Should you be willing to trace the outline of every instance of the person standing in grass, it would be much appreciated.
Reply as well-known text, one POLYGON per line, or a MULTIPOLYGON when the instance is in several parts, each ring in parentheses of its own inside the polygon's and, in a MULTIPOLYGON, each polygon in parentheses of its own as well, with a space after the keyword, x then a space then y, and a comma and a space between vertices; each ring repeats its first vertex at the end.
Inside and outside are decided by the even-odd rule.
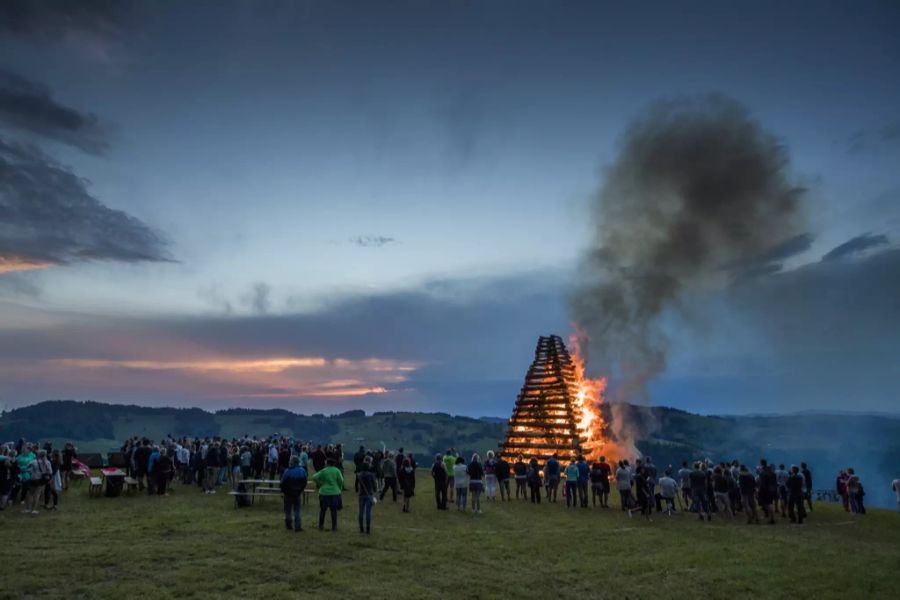
POLYGON ((835 483, 835 490, 837 494, 841 499, 845 511, 849 512, 850 510, 849 498, 847 486, 848 476, 844 470, 840 470, 835 483))
POLYGON ((497 481, 495 471, 496 461, 494 452, 489 450, 486 455, 486 459, 483 464, 485 476, 485 495, 488 500, 491 501, 495 500, 496 494, 496 483, 497 481))
POLYGON ((399 473, 399 482, 403 495, 403 512, 411 513, 411 498, 415 495, 416 477, 415 469, 411 457, 405 457, 399 473))
POLYGON ((43 449, 38 452, 37 457, 28 464, 29 473, 28 486, 28 490, 24 512, 34 515, 38 515, 39 511, 37 509, 43 495, 46 487, 50 482, 52 477, 52 467, 48 459, 46 450, 43 449))
POLYGON ((468 475, 468 471, 463 457, 458 455, 453 470, 453 476, 456 494, 456 502, 457 510, 465 510, 467 505, 468 475))
POLYGON ((590 476, 590 468, 583 455, 579 455, 577 463, 578 471, 578 495, 580 504, 582 508, 588 508, 588 488, 590 476))
POLYGON ((308 480, 308 473, 301 463, 299 456, 292 456, 289 463, 289 467, 283 472, 280 482, 280 488, 283 494, 283 505, 286 530, 298 532, 303 531, 301 517, 301 497, 306 487, 308 480))
POLYGON ((688 466, 688 462, 684 461, 682 464, 682 468, 678 470, 678 478, 680 483, 681 497, 685 508, 692 506, 690 478, 691 469, 688 466))
POLYGON ((14 460, 10 456, 10 450, 5 445, 0 448, 0 511, 4 510, 7 506, 13 487, 13 482, 15 478, 14 460))
POLYGON ((759 520, 756 505, 756 494, 757 482, 753 475, 746 466, 742 464, 739 469, 738 486, 741 496, 743 510, 746 516, 748 524, 754 523, 759 524, 759 520))
POLYGON ((544 472, 546 484, 547 500, 550 502, 556 502, 560 480, 560 466, 557 455, 554 453, 546 462, 544 468, 544 472))
POLYGON ((371 534, 371 527, 372 509, 376 501, 375 496, 377 489, 377 483, 373 467, 373 456, 365 456, 357 474, 359 501, 358 521, 360 533, 371 534))
POLYGON ((572 460, 565 470, 565 492, 567 509, 568 507, 577 508, 578 481, 579 469, 576 461, 572 460))
POLYGON ((632 510, 640 509, 640 513, 649 521, 652 521, 651 516, 651 508, 649 494, 649 487, 645 467, 638 466, 635 473, 634 482, 636 497, 636 509, 629 509, 629 518, 632 514, 632 510))
POLYGON ((591 465, 590 480, 592 493, 591 494, 592 505, 596 507, 599 499, 601 508, 604 506, 602 497, 603 495, 603 482, 605 478, 605 475, 601 468, 600 462, 596 462, 591 465))
POLYGON ((672 477, 671 467, 666 469, 664 476, 659 479, 658 483, 660 491, 659 494, 660 499, 665 503, 665 512, 670 517, 675 510, 675 501, 678 490, 678 484, 672 477))
POLYGON ((447 490, 448 499, 450 503, 454 502, 454 491, 455 486, 454 479, 454 470, 457 460, 456 454, 453 448, 449 448, 443 455, 443 461, 448 475, 447 490))
POLYGON ((791 468, 787 483, 788 493, 788 512, 791 523, 802 524, 806 514, 804 506, 804 479, 798 467, 794 465, 791 468))
POLYGON ((763 510, 764 514, 767 518, 769 524, 775 525, 775 513, 773 506, 778 493, 777 486, 777 478, 773 467, 763 458, 760 462, 760 470, 758 484, 758 495, 759 503, 763 510))
POLYGON ((702 522, 705 513, 707 521, 711 521, 710 507, 709 498, 707 493, 708 475, 701 462, 696 462, 690 475, 691 493, 694 503, 692 507, 698 514, 702 522))
POLYGON ((541 502, 542 490, 542 479, 540 469, 540 467, 536 458, 532 458, 529 462, 529 466, 527 472, 527 478, 530 491, 531 502, 539 504, 541 502))
POLYGON ((497 459, 495 470, 496 475, 501 497, 501 501, 512 501, 509 481, 511 472, 509 463, 501 455, 497 459))
POLYGON ((316 473, 312 478, 318 487, 319 502, 320 506, 318 525, 320 531, 324 530, 324 521, 326 512, 330 512, 332 532, 337 530, 337 511, 342 508, 342 499, 341 494, 345 480, 340 470, 335 466, 334 459, 327 459, 324 468, 316 473))
POLYGON ((435 497, 437 510, 447 510, 447 486, 448 474, 443 461, 443 455, 437 453, 431 471, 435 489, 435 497))
POLYGON ((67 442, 62 453, 62 461, 61 468, 63 489, 68 489, 71 477, 71 473, 73 469, 73 459, 77 459, 77 451, 75 447, 71 442, 67 442))
POLYGON ((157 495, 162 496, 168 496, 167 487, 170 479, 174 470, 172 458, 170 457, 167 449, 164 448, 159 451, 159 455, 154 464, 154 475, 156 486, 157 495))
POLYGON ((43 502, 45 510, 55 510, 58 508, 59 494, 61 490, 61 477, 60 472, 62 461, 62 456, 58 449, 52 451, 50 456, 51 472, 51 480, 45 487, 43 502), (57 478, 59 478, 60 488, 57 490, 57 478))
POLYGON ((632 504, 631 485, 631 473, 625 465, 624 461, 619 461, 617 470, 615 474, 617 489, 620 495, 621 510, 626 511, 631 508, 632 504))
POLYGON ((897 501, 898 512, 900 512, 900 478, 896 478, 898 479, 893 480, 891 486, 892 491, 895 493, 897 501))
POLYGON ((807 463, 801 461, 800 473, 804 480, 804 498, 808 505, 809 511, 813 511, 811 496, 812 498, 812 489, 813 483, 811 471, 808 467, 807 463))
POLYGON ((397 495, 398 491, 397 482, 397 469, 393 453, 389 452, 382 462, 382 470, 384 477, 384 484, 380 495, 380 499, 383 500, 388 489, 390 489, 392 493, 392 498, 393 502, 397 502, 397 495))
POLYGON ((728 480, 721 466, 717 466, 714 470, 713 475, 713 487, 715 503, 718 512, 722 512, 733 518, 735 515, 730 501, 728 480))
POLYGON ((514 477, 516 485, 516 496, 517 500, 521 496, 522 500, 527 500, 526 486, 527 470, 527 466, 524 460, 524 456, 519 454, 516 461, 513 466, 514 477))
POLYGON ((472 495, 472 508, 474 513, 481 513, 481 497, 484 487, 483 478, 484 480, 484 469, 479 455, 475 452, 472 457, 471 461, 467 467, 467 472, 469 483, 469 490, 472 495))

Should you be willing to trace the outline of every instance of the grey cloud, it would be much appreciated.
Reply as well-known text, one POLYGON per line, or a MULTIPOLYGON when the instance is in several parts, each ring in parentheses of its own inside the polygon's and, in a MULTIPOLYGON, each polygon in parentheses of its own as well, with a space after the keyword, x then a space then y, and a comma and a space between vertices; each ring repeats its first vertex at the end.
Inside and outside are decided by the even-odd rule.
POLYGON ((91 154, 102 154, 108 146, 106 135, 100 126, 98 118, 93 114, 80 112, 57 102, 48 88, 7 70, 0 69, 0 123, 35 135, 71 145, 91 154))
POLYGON ((394 237, 367 235, 360 235, 349 238, 349 242, 360 247, 382 247, 389 244, 398 243, 398 242, 394 237))
POLYGON ((888 244, 888 240, 887 236, 882 234, 876 235, 871 233, 867 233, 855 237, 837 246, 823 256, 822 261, 827 262, 839 260, 852 255, 860 253, 866 250, 888 244))
POLYGON ((815 238, 812 234, 804 233, 789 238, 754 257, 737 261, 728 266, 736 282, 741 282, 761 276, 773 274, 781 271, 786 260, 809 250, 815 238))
POLYGON ((878 148, 892 145, 900 143, 900 121, 893 121, 876 128, 860 130, 852 134, 846 139, 847 150, 852 153, 856 153, 877 150, 878 148))
POLYGON ((263 282, 258 282, 253 285, 249 293, 242 298, 244 304, 250 308, 258 315, 264 315, 268 313, 271 307, 271 298, 270 300, 271 287, 267 284, 263 282))
POLYGON ((34 39, 41 42, 58 40, 73 33, 85 34, 101 39, 109 39, 118 37, 126 14, 131 10, 133 3, 129 0, 4 0, 0 5, 0 30, 5 30, 19 37, 34 39))
POLYGON ((58 264, 95 260, 108 260, 129 262, 170 260, 164 240, 146 224, 125 212, 107 207, 89 193, 86 182, 32 146, 10 143, 0 139, 0 257, 7 261, 58 264))

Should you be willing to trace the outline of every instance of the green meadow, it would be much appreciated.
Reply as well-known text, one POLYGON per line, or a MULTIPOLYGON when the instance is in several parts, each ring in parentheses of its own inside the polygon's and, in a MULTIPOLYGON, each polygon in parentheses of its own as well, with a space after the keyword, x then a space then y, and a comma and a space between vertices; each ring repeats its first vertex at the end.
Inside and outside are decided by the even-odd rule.
POLYGON ((374 507, 372 535, 359 534, 356 522, 356 496, 346 490, 337 533, 316 530, 317 500, 304 507, 304 533, 285 531, 280 498, 270 498, 249 508, 237 509, 223 488, 214 496, 202 495, 196 487, 177 484, 169 497, 148 497, 142 493, 113 498, 89 498, 87 483, 75 485, 63 494, 59 510, 34 516, 22 514, 17 505, 0 513, 0 544, 7 551, 0 563, 0 598, 270 598, 291 596, 317 598, 750 598, 896 598, 900 558, 900 513, 875 509, 863 518, 853 518, 836 505, 817 504, 807 524, 746 525, 742 518, 699 522, 692 514, 654 515, 652 522, 625 516, 614 503, 613 508, 566 509, 564 503, 484 502, 483 514, 436 511, 428 472, 420 469, 418 489, 409 515, 388 498, 374 507))

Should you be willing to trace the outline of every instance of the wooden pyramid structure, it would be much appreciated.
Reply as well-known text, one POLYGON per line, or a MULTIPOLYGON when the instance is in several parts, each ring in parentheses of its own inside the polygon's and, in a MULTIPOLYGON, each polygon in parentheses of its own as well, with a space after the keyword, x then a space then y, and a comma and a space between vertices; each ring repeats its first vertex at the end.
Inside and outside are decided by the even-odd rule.
POLYGON ((513 413, 509 420, 505 441, 500 445, 502 456, 514 459, 521 453, 527 460, 534 456, 542 462, 554 454, 562 461, 567 461, 583 453, 588 434, 579 432, 576 425, 581 417, 580 410, 576 401, 577 387, 575 366, 561 337, 553 335, 539 337, 534 360, 526 375, 524 384, 518 396, 513 413))

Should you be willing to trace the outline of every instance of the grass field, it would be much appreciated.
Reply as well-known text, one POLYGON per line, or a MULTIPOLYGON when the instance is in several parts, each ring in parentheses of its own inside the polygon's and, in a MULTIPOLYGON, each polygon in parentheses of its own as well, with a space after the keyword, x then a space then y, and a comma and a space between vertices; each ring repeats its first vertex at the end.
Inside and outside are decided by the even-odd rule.
POLYGON ((615 507, 566 510, 564 504, 484 503, 484 514, 436 512, 428 472, 419 471, 419 489, 410 515, 388 500, 374 507, 372 535, 360 535, 356 525, 356 497, 347 490, 337 533, 316 530, 314 510, 304 511, 304 533, 285 532, 279 498, 267 499, 264 504, 236 511, 225 489, 213 496, 202 495, 196 487, 177 484, 171 497, 126 496, 118 498, 89 498, 85 483, 64 493, 59 510, 32 517, 13 507, 0 514, 0 543, 6 552, 0 563, 0 598, 166 598, 247 597, 384 598, 722 598, 896 598, 900 556, 900 514, 878 509, 856 520, 837 506, 818 504, 807 525, 747 526, 742 520, 701 523, 691 515, 655 516, 653 523, 628 518, 615 507))

